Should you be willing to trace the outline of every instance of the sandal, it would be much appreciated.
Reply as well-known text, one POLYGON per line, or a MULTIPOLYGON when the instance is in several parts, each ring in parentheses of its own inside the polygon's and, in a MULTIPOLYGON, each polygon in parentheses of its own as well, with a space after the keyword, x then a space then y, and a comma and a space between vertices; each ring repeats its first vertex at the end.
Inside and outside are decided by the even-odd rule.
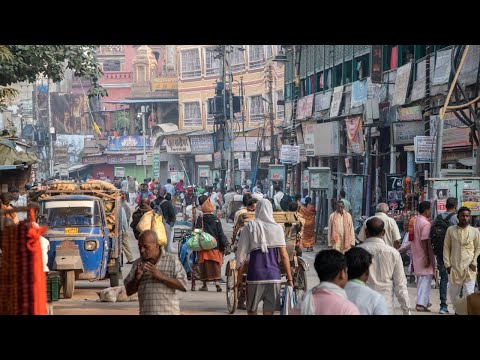
POLYGON ((422 305, 416 305, 416 311, 419 312, 431 312, 428 308, 422 305))
POLYGON ((217 292, 222 292, 222 288, 218 285, 216 285, 217 292))
POLYGON ((208 291, 208 287, 207 286, 203 286, 198 290, 201 291, 208 291))

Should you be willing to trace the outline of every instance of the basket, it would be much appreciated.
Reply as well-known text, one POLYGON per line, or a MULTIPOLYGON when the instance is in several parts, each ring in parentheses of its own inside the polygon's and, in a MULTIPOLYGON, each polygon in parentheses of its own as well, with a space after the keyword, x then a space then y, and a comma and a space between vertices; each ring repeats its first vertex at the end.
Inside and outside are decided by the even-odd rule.
POLYGON ((49 302, 58 301, 60 297, 60 275, 58 271, 51 271, 47 273, 47 301, 49 302))

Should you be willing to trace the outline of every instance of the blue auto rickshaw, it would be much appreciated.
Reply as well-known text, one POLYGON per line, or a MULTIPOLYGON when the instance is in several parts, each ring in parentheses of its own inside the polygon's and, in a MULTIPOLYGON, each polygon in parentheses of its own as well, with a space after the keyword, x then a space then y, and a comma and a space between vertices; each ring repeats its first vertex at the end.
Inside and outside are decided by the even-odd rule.
POLYGON ((118 286, 121 274, 121 256, 122 252, 121 241, 123 235, 120 224, 121 218, 121 196, 115 192, 106 193, 98 191, 91 193, 98 196, 84 195, 77 195, 83 191, 72 191, 71 194, 62 191, 62 195, 53 196, 40 200, 41 209, 40 222, 48 226, 48 231, 43 235, 50 241, 50 248, 48 252, 48 268, 60 272, 64 298, 72 298, 76 280, 98 280, 109 277, 111 286, 118 286))

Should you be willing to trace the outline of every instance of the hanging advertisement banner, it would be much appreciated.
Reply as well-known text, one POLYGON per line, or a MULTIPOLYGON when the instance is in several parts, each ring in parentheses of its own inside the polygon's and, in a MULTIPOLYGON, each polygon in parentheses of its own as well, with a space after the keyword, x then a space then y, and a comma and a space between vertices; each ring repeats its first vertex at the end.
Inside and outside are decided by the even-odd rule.
POLYGON ((351 153, 355 153, 360 154, 364 152, 363 131, 362 116, 350 116, 345 119, 346 125, 346 130, 348 142, 348 149, 351 153))
POLYGON ((395 83, 395 92, 393 98, 394 104, 398 105, 402 105, 405 103, 406 99, 409 82, 412 63, 410 62, 397 69, 397 73, 395 83))
POLYGON ((300 147, 297 145, 282 145, 280 153, 280 162, 284 164, 296 164, 299 162, 300 152, 300 147))
POLYGON ((174 184, 178 182, 183 179, 183 180, 185 179, 185 175, 184 171, 176 171, 174 170, 169 172, 170 176, 170 178, 174 184))
POLYGON ((305 96, 297 101, 297 107, 296 111, 297 119, 300 120, 305 119, 305 114, 306 100, 305 96))
POLYGON ((334 117, 338 116, 343 95, 343 85, 334 88, 332 101, 330 109, 330 117, 334 117))
POLYGON ((415 136, 414 141, 415 163, 430 163, 434 161, 435 143, 433 136, 415 136))
POLYGON ((313 108, 314 98, 314 94, 312 94, 305 97, 304 117, 304 119, 307 119, 312 117, 313 108))
POLYGON ((316 126, 316 122, 312 121, 307 121, 309 122, 302 122, 303 137, 306 155, 307 156, 311 157, 316 156, 315 147, 315 138, 314 133, 316 126))
POLYGON ((332 91, 327 91, 324 93, 319 93, 315 95, 315 106, 314 110, 316 114, 317 113, 324 110, 328 110, 330 107, 330 105, 332 97, 332 91))
POLYGON ((368 94, 368 91, 367 80, 359 80, 354 82, 353 82, 352 86, 351 99, 351 108, 355 107, 360 106, 366 103, 368 94))
POLYGON ((251 171, 251 158, 240 158, 242 159, 238 159, 239 169, 240 170, 251 171))

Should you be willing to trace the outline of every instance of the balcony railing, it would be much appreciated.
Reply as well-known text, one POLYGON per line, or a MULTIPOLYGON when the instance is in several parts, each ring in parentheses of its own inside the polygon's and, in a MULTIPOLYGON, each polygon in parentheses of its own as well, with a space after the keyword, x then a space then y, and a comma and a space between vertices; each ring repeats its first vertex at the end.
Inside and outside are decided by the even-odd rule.
POLYGON ((104 75, 101 80, 100 83, 118 83, 133 82, 133 72, 117 71, 115 72, 105 72, 104 75))

